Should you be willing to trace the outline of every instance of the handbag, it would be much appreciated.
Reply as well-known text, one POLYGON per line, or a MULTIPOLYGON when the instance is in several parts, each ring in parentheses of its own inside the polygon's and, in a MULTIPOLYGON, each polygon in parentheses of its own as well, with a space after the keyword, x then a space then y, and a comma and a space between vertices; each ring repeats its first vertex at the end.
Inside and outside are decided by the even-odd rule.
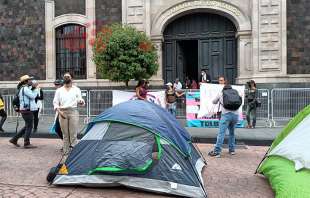
POLYGON ((255 103, 256 101, 256 107, 261 107, 261 101, 257 99, 256 99, 255 103))

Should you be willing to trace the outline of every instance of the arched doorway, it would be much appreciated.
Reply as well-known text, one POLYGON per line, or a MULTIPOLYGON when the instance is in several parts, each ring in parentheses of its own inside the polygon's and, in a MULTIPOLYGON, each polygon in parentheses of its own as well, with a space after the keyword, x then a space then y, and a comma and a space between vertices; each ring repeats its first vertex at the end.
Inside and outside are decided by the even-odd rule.
POLYGON ((211 78, 213 83, 216 83, 218 76, 224 76, 228 79, 230 83, 234 83, 237 76, 237 48, 235 34, 236 36, 236 28, 232 21, 227 18, 220 15, 208 13, 192 13, 180 17, 169 23, 166 27, 164 31, 163 60, 164 78, 165 82, 173 81, 177 78, 184 82, 187 76, 191 79, 198 80, 201 72, 201 70, 207 70, 211 78))

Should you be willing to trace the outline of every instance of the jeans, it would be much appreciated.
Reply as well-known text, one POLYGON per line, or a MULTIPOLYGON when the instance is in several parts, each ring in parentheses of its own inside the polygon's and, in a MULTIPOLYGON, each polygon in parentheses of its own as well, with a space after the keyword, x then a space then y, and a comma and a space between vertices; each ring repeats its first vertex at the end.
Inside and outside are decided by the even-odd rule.
POLYGON ((169 112, 174 116, 176 116, 176 111, 177 103, 175 102, 173 103, 167 103, 167 108, 168 112, 169 112))
POLYGON ((25 122, 25 126, 12 138, 14 141, 19 141, 17 140, 23 136, 24 136, 24 145, 26 145, 30 144, 30 138, 33 127, 33 113, 30 111, 26 111, 28 112, 21 112, 22 118, 23 118, 25 122))
POLYGON ((229 146, 229 150, 230 152, 234 152, 235 150, 235 135, 234 133, 235 127, 238 122, 238 120, 239 116, 236 114, 230 112, 228 113, 222 114, 222 116, 219 125, 219 132, 217 136, 217 140, 214 151, 217 153, 221 153, 222 147, 224 140, 227 127, 229 131, 229 140, 228 138, 229 146))
POLYGON ((257 126, 256 125, 256 109, 257 109, 255 105, 253 106, 254 105, 249 105, 247 106, 246 117, 248 125, 251 125, 251 118, 253 119, 252 124, 253 127, 257 126))

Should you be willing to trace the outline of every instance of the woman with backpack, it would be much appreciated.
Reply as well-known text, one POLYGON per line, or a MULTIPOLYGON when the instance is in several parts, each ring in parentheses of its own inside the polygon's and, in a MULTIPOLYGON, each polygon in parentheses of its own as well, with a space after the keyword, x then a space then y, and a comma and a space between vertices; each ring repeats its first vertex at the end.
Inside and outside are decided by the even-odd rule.
POLYGON ((247 101, 246 100, 247 104, 246 117, 248 125, 247 124, 246 128, 255 128, 256 124, 256 119, 257 101, 257 93, 256 84, 254 80, 252 80, 247 83, 249 88, 248 92, 245 97, 247 101), (252 119, 252 125, 251 122, 251 117, 252 119))
POLYGON ((34 89, 32 89, 32 80, 33 78, 27 75, 25 75, 20 78, 20 82, 17 87, 18 89, 19 107, 19 111, 21 115, 25 122, 25 126, 11 139, 8 141, 17 147, 21 147, 18 143, 19 137, 20 139, 23 135, 24 137, 24 147, 25 149, 32 148, 36 148, 36 146, 33 146, 30 142, 30 138, 33 127, 33 119, 34 121, 33 113, 37 108, 37 106, 35 102, 35 98, 38 96, 38 92, 34 89))

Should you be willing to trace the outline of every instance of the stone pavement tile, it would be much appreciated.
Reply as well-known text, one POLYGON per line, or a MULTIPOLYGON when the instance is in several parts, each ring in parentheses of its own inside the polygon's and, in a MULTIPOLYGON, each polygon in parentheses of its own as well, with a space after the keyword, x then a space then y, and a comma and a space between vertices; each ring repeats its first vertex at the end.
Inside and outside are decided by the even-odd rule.
POLYGON ((253 175, 258 165, 268 148, 266 147, 255 147, 251 146, 246 149, 242 149, 236 150, 236 155, 233 156, 229 155, 227 149, 224 149, 222 152, 221 158, 212 158, 206 155, 208 152, 213 149, 213 145, 205 145, 199 145, 199 147, 204 156, 205 156, 208 163, 206 170, 204 174, 204 178, 206 185, 207 190, 210 198, 217 197, 227 197, 238 198, 242 197, 247 198, 257 198, 259 197, 270 198, 274 197, 273 193, 266 179, 258 175, 253 175))
MULTIPOLYGON (((8 143, 9 138, 0 138, 0 198, 13 197, 38 197, 40 198, 51 197, 90 198, 105 197, 110 198, 145 198, 170 197, 168 196, 160 195, 122 188, 102 188, 62 187, 48 186, 45 180, 46 175, 50 168, 56 165, 60 158, 61 141, 56 139, 33 139, 32 143, 40 147, 39 148, 26 150, 21 148, 17 149, 8 143)), ((249 146, 248 149, 238 149, 236 156, 231 156, 227 153, 227 149, 223 150, 222 157, 217 159, 208 157, 207 154, 213 147, 213 145, 199 144, 199 148, 206 158, 208 164, 204 171, 203 175, 206 189, 210 198, 224 198, 228 197, 235 198, 239 197, 250 198, 263 197, 265 198, 274 197, 273 193, 267 181, 264 177, 254 174, 255 169, 267 150, 267 147, 255 147, 249 146)))

